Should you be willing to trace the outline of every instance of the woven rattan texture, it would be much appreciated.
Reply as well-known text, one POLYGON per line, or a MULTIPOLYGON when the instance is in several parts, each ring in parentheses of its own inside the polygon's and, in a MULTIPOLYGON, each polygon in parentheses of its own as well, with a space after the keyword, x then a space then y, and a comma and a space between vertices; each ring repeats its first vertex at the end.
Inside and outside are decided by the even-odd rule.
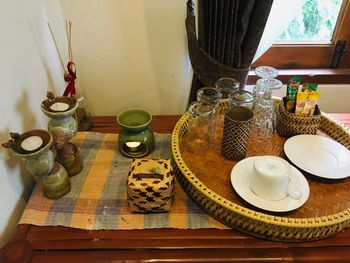
POLYGON ((303 134, 316 134, 321 122, 321 112, 316 104, 315 114, 312 116, 300 116, 293 113, 288 112, 285 108, 284 103, 280 103, 276 111, 277 133, 281 136, 289 137, 294 135, 303 134))
POLYGON ((233 160, 240 160, 246 157, 249 134, 252 124, 252 118, 248 121, 238 121, 230 118, 225 115, 224 122, 224 127, 222 143, 221 152, 226 159, 233 160))
MULTIPOLYGON (((294 242, 321 239, 327 237, 339 231, 350 222, 350 179, 329 182, 305 173, 310 186, 310 196, 307 202, 300 208, 291 212, 280 214, 274 214, 256 209, 238 197, 230 184, 230 173, 236 162, 224 159, 220 152, 220 144, 222 137, 223 116, 219 116, 215 145, 210 148, 205 142, 191 141, 187 140, 186 131, 188 117, 186 113, 180 120, 174 130, 172 137, 173 164, 175 173, 179 182, 193 200, 208 213, 221 221, 228 226, 252 235, 268 239, 294 242)), ((249 139, 247 156, 253 156, 267 154, 277 155, 286 158, 282 148, 286 138, 275 135, 269 140, 249 139)), ((337 121, 322 113, 320 129, 316 132, 334 139, 349 148, 350 144, 350 133, 349 129, 337 121)), ((220 107, 225 108, 227 103, 221 103, 220 107)))

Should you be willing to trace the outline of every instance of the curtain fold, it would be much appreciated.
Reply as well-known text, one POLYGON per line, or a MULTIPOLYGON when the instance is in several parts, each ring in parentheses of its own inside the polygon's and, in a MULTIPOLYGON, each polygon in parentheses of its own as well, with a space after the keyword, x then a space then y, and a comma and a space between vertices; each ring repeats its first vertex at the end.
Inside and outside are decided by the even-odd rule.
POLYGON ((196 93, 197 89, 204 85, 213 85, 218 78, 223 77, 236 77, 240 82, 242 87, 244 87, 249 69, 251 63, 257 48, 267 20, 273 0, 198 0, 198 39, 193 33, 194 29, 190 20, 194 18, 194 6, 193 1, 189 0, 187 2, 188 11, 186 21, 186 28, 188 37, 189 51, 192 66, 194 70, 194 76, 189 102, 196 100, 196 93), (201 63, 210 63, 207 65, 201 65, 201 63))

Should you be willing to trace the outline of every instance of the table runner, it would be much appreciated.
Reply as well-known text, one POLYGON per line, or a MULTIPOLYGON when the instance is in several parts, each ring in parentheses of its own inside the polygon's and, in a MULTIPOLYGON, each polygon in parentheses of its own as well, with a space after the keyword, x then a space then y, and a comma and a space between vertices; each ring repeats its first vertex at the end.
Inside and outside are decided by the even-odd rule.
MULTIPOLYGON (((124 156, 118 151, 117 146, 118 134, 106 134, 91 132, 79 132, 71 141, 78 146, 84 165, 83 171, 71 178, 72 189, 67 195, 57 200, 51 200, 43 196, 42 185, 38 182, 30 198, 19 223, 43 226, 62 226, 92 230, 110 230, 160 228, 177 228, 182 229, 215 228, 223 229, 228 228, 199 209, 183 191, 180 185, 176 183, 175 201, 169 213, 141 214, 130 213, 126 197, 126 182, 129 169, 132 159, 124 156)), ((155 134, 156 146, 155 151, 146 157, 156 159, 162 158, 167 159, 171 158, 170 140, 171 134, 155 134)))

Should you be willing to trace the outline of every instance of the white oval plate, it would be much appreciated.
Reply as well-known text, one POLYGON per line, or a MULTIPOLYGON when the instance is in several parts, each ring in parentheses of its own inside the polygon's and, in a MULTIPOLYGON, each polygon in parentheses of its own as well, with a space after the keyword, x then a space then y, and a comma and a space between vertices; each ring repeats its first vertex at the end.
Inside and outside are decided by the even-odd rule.
POLYGON ((297 170, 293 165, 292 170, 291 179, 293 182, 301 192, 301 196, 298 200, 289 196, 281 200, 275 201, 266 200, 257 195, 251 190, 250 181, 251 174, 254 172, 254 163, 257 157, 249 157, 237 163, 233 168, 231 172, 231 182, 234 189, 240 197, 246 201, 254 206, 267 211, 276 212, 286 212, 294 210, 300 207, 307 201, 309 194, 309 186, 307 181, 301 172, 297 170))
POLYGON ((314 135, 298 135, 290 138, 284 143, 284 151, 289 160, 301 169, 313 175, 324 178, 331 179, 341 179, 350 176, 350 151, 339 143, 331 139, 322 136, 314 135))

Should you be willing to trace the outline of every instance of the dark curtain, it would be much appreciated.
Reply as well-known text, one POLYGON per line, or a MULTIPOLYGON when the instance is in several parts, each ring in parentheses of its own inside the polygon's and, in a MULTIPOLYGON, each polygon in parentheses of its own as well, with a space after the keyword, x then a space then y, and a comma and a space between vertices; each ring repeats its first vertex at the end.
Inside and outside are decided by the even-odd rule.
POLYGON ((203 86, 214 86, 215 81, 222 77, 232 77, 240 81, 242 89, 245 85, 252 60, 255 54, 265 26, 273 1, 274 0, 198 0, 198 40, 195 31, 195 24, 194 5, 192 0, 187 0, 187 7, 186 29, 188 37, 188 45, 190 58, 194 73, 189 102, 196 100, 196 93, 199 88, 203 86))

